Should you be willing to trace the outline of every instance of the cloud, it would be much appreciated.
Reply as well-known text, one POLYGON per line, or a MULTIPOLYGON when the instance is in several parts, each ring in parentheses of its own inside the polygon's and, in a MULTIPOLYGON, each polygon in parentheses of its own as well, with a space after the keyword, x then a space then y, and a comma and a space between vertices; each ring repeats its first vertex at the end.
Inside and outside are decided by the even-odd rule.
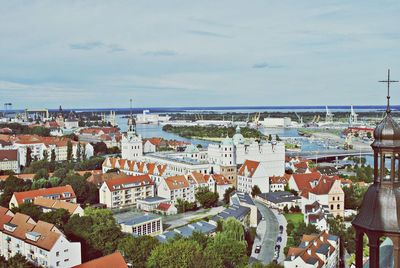
POLYGON ((104 47, 104 43, 103 43, 99 41, 93 41, 95 42, 78 43, 74 43, 69 45, 69 46, 71 49, 84 50, 92 50, 92 49, 104 47))
POLYGON ((198 35, 203 36, 215 37, 220 38, 233 38, 233 37, 228 35, 212 32, 208 31, 196 30, 188 30, 190 31, 186 31, 190 34, 198 35))
POLYGON ((170 50, 157 50, 155 51, 147 51, 143 53, 143 55, 150 56, 173 56, 177 55, 177 52, 170 50))

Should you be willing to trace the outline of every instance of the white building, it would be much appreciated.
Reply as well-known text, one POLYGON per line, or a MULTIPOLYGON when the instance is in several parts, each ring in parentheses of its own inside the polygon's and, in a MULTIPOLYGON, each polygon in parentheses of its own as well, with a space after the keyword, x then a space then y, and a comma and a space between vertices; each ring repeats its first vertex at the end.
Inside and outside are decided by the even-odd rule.
POLYGON ((136 133, 135 126, 136 128, 136 123, 132 115, 131 115, 128 120, 128 130, 126 135, 123 135, 121 142, 121 151, 122 157, 123 159, 132 160, 141 160, 141 159, 143 155, 143 143, 142 139, 140 135, 136 133))
POLYGON ((213 175, 209 175, 208 182, 209 180, 209 185, 215 184, 215 188, 213 191, 218 193, 220 201, 221 200, 223 200, 226 190, 234 186, 233 183, 224 176, 220 174, 211 174, 213 175))
POLYGON ((19 174, 20 170, 19 157, 18 150, 14 149, 10 149, 12 150, 0 150, 0 170, 7 170, 12 171, 19 174))
POLYGON ((126 176, 105 181, 102 185, 99 190, 100 203, 105 205, 109 208, 116 208, 130 206, 137 206, 136 200, 154 196, 154 182, 150 179, 149 175, 142 175, 138 176, 126 176))
POLYGON ((173 205, 177 204, 177 200, 179 199, 190 202, 195 202, 195 188, 191 186, 188 179, 183 175, 173 176, 166 178, 162 180, 157 190, 159 196, 164 198, 170 200, 173 205))
POLYGON ((53 268, 58 267, 72 267, 81 264, 81 246, 79 242, 70 242, 60 230, 52 224, 41 221, 36 222, 27 215, 18 213, 14 215, 11 211, 6 208, 0 207, 0 220, 2 224, 0 227, 0 253, 6 260, 18 253, 24 256, 29 261, 37 266, 53 268))
POLYGON ((274 176, 279 176, 284 173, 278 174, 270 174, 275 171, 269 169, 267 162, 261 162, 249 160, 246 160, 239 170, 238 174, 237 183, 237 187, 238 191, 247 193, 251 193, 253 187, 257 185, 260 189, 262 193, 269 192, 269 177, 274 176))
POLYGON ((317 235, 303 235, 301 243, 298 248, 289 248, 288 252, 287 257, 284 262, 284 268, 297 268, 301 267, 308 268, 313 268, 317 267, 326 268, 334 268, 338 267, 339 263, 339 257, 340 245, 339 237, 334 235, 330 235, 327 231, 323 231, 317 235))
POLYGON ((308 224, 312 224, 316 226, 320 231, 327 230, 328 230, 328 225, 327 220, 329 213, 329 211, 328 206, 324 206, 322 205, 317 201, 311 204, 305 205, 304 217, 304 221, 308 226, 308 224))
POLYGON ((277 118, 273 118, 267 117, 269 118, 264 118, 264 120, 260 122, 264 127, 269 128, 274 128, 279 127, 286 128, 291 126, 291 118, 289 117, 277 118))
POLYGON ((41 197, 38 197, 33 200, 33 204, 41 208, 42 212, 46 213, 49 212, 59 209, 64 209, 68 211, 70 215, 75 215, 84 216, 84 211, 80 205, 75 203, 67 202, 64 201, 41 197))
POLYGON ((240 132, 240 127, 237 127, 235 135, 231 138, 227 137, 219 144, 210 144, 208 148, 208 160, 213 169, 214 172, 224 174, 222 175, 229 176, 220 170, 227 167, 232 167, 236 170, 236 165, 244 164, 246 160, 250 160, 264 162, 269 174, 266 176, 280 175, 284 175, 285 165, 285 147, 283 142, 278 142, 274 141, 268 142, 264 141, 258 142, 254 140, 246 141, 242 134, 240 132))
POLYGON ((163 233, 162 218, 159 216, 148 214, 137 216, 130 219, 120 222, 122 232, 128 233, 137 236, 147 235, 151 236, 155 236, 163 233))
POLYGON ((301 197, 297 196, 290 192, 282 191, 277 191, 275 192, 263 193, 258 196, 257 198, 263 202, 267 204, 267 206, 276 209, 282 210, 286 207, 289 209, 298 206, 300 209, 301 203, 301 197))

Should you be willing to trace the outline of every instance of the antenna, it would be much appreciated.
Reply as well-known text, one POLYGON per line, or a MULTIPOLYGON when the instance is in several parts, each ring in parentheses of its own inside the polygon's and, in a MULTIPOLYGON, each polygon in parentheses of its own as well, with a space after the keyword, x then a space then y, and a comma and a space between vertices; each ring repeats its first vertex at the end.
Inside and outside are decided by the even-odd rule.
POLYGON ((133 101, 131 97, 130 102, 130 114, 132 117, 132 101, 133 101))

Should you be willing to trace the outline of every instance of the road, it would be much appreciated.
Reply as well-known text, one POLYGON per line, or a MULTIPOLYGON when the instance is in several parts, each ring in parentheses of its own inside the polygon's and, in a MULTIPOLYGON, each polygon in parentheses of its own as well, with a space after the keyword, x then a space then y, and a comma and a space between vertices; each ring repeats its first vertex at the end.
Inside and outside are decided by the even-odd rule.
POLYGON ((276 239, 278 235, 279 224, 277 219, 274 213, 262 203, 256 200, 255 201, 256 205, 261 214, 265 219, 260 222, 257 227, 257 234, 254 243, 250 260, 250 262, 254 262, 256 259, 264 264, 268 264, 273 261, 274 253, 274 248, 276 243, 276 239), (262 245, 259 255, 254 252, 256 245, 262 245))
POLYGON ((277 219, 279 225, 282 225, 284 228, 282 234, 279 235, 282 237, 282 240, 280 244, 280 252, 278 260, 278 263, 280 263, 284 261, 285 257, 284 252, 284 248, 286 247, 287 243, 287 236, 286 229, 287 223, 286 219, 283 214, 279 214, 277 210, 273 210, 273 212, 277 219))

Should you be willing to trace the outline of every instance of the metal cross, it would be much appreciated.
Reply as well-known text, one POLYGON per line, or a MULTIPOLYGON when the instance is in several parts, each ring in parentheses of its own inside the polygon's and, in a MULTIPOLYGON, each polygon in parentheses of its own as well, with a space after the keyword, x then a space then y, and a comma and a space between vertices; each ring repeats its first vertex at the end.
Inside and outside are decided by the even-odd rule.
POLYGON ((390 107, 390 84, 393 83, 400 82, 395 80, 390 80, 390 69, 388 69, 388 76, 387 80, 382 80, 378 82, 382 82, 387 83, 387 107, 386 112, 389 113, 391 112, 390 107))

